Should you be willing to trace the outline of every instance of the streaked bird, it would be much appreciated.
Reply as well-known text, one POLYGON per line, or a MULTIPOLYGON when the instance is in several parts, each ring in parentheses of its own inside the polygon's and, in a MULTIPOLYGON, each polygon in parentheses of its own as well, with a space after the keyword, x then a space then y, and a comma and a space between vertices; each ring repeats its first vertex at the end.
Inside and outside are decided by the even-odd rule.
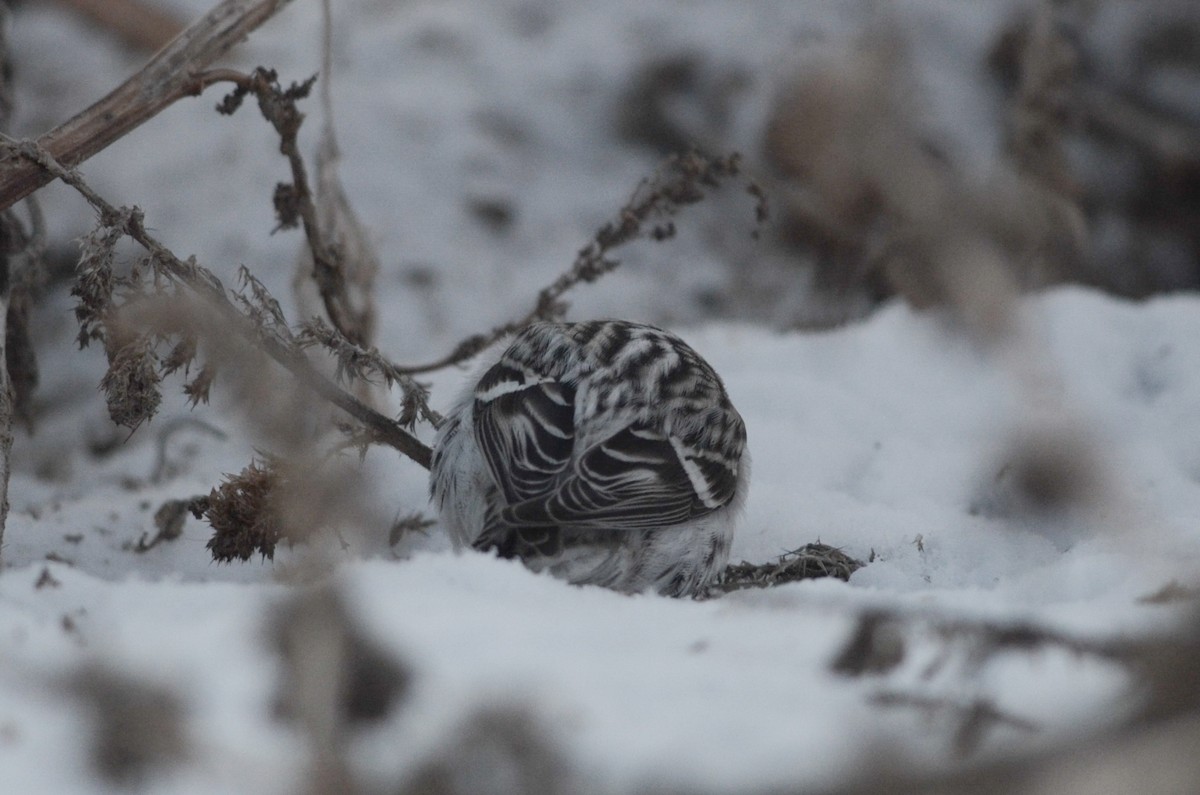
POLYGON ((735 519, 747 491, 746 427, 712 367, 676 335, 648 325, 610 320, 572 323, 536 323, 524 329, 491 356, 440 426, 435 443, 431 475, 431 493, 455 546, 489 550, 578 584, 594 584, 625 592, 655 591, 670 596, 700 595, 727 564, 735 519))

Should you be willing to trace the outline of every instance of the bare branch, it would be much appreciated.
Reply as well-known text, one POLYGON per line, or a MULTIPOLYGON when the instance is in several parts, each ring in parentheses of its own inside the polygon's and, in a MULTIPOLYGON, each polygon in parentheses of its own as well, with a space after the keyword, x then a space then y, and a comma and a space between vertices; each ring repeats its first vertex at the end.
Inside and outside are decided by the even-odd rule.
POLYGON ((98 212, 101 224, 121 231, 146 249, 154 266, 193 291, 213 309, 232 332, 263 351, 319 396, 337 406, 367 427, 378 441, 393 447, 428 470, 432 455, 430 448, 405 430, 396 422, 374 410, 334 384, 318 371, 301 351, 277 335, 260 327, 238 310, 215 275, 191 260, 182 261, 145 229, 141 210, 114 207, 90 188, 77 172, 65 168, 35 142, 17 142, 10 139, 6 147, 9 153, 27 158, 80 193, 98 212))
MULTIPOLYGON (((322 116, 322 127, 315 155, 314 167, 315 175, 314 200, 317 210, 317 223, 322 235, 337 256, 342 284, 340 302, 362 332, 364 345, 374 340, 376 314, 374 298, 375 279, 380 269, 379 257, 369 235, 361 223, 342 184, 339 173, 341 155, 336 136, 332 93, 333 75, 333 21, 331 0, 322 0, 321 64, 319 94, 322 116)), ((298 260, 298 276, 304 276, 313 271, 310 251, 308 256, 298 260)))
POLYGON ((281 228, 292 228, 298 223, 303 226, 312 260, 313 275, 329 319, 337 330, 354 344, 366 346, 369 342, 372 318, 369 306, 358 312, 348 294, 345 263, 340 252, 326 233, 329 225, 320 222, 306 166, 299 149, 298 134, 305 117, 297 108, 297 100, 307 97, 316 77, 283 89, 275 71, 259 67, 252 74, 237 76, 223 71, 216 77, 233 80, 237 87, 218 107, 219 113, 230 114, 235 112, 247 94, 254 94, 264 118, 271 123, 280 137, 280 151, 288 160, 292 175, 292 184, 277 184, 274 201, 281 228))
MULTIPOLYGON (((396 368, 398 372, 413 374, 434 371, 466 360, 500 339, 536 321, 560 318, 567 308, 561 297, 580 283, 595 281, 621 264, 609 256, 613 250, 634 240, 645 238, 661 241, 672 238, 677 231, 672 218, 684 207, 702 201, 706 191, 718 187, 722 181, 740 176, 740 157, 736 154, 711 158, 695 153, 684 156, 670 157, 654 176, 642 182, 614 220, 601 227, 586 246, 580 250, 572 266, 538 294, 534 307, 524 317, 493 329, 490 333, 475 335, 462 341, 448 355, 427 364, 396 368)), ((755 183, 747 180, 746 191, 756 199, 756 223, 762 223, 767 217, 765 195, 755 183)))
MULTIPOLYGON (((110 145, 181 98, 198 95, 207 84, 194 74, 223 55, 286 5, 290 0, 226 0, 194 23, 150 60, 147 65, 104 98, 63 124, 38 138, 38 146, 67 168, 72 168, 110 145)), ((0 161, 0 209, 6 208, 51 181, 56 176, 26 158, 10 157, 0 161)))

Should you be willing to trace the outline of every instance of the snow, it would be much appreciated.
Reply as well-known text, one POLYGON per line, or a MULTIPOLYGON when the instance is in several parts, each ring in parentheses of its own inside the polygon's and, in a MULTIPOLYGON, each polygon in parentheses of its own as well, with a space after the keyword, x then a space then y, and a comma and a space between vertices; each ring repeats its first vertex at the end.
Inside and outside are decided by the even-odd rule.
MULTIPOLYGON (((364 525, 325 551, 343 561, 333 576, 368 635, 414 672, 413 690, 384 722, 355 738, 354 759, 375 779, 395 783, 445 746, 482 704, 527 710, 580 777, 597 791, 802 789, 846 784, 884 756, 936 770, 957 765, 954 720, 909 706, 880 706, 880 693, 966 703, 981 698, 1036 728, 996 726, 966 762, 1029 750, 1108 725, 1129 708, 1128 680, 1120 667, 1054 647, 977 659, 924 624, 930 617, 1033 623, 1086 639, 1118 638, 1169 626, 1178 608, 1143 601, 1172 582, 1194 581, 1200 554, 1200 297, 1182 294, 1133 304, 1071 286, 1021 300, 1021 339, 1004 349, 974 343, 941 314, 889 303, 864 320, 829 331, 780 331, 744 310, 714 320, 694 296, 738 286, 725 232, 688 226, 667 244, 623 249, 624 268, 572 296, 571 318, 613 315, 668 324, 715 366, 747 423, 753 470, 732 559, 763 562, 817 539, 868 563, 847 582, 820 579, 697 602, 573 587, 483 554, 455 555, 437 528, 389 548, 384 537, 394 517, 428 507, 426 472, 383 448, 368 453, 361 478, 364 525), (1075 434, 1095 456, 1101 493, 1077 510, 1045 515, 1010 503, 999 484, 1018 440, 1050 429, 1075 434), (911 617, 902 662, 880 674, 846 677, 830 668, 869 608, 911 617)), ((618 141, 611 126, 620 86, 640 63, 662 54, 701 49, 747 78, 729 136, 752 151, 756 118, 804 44, 839 46, 870 25, 863 3, 685 3, 494 2, 483 7, 464 1, 339 6, 335 101, 347 192, 381 253, 379 347, 396 361, 423 361, 525 309, 657 162, 654 154, 618 141), (501 199, 514 209, 513 228, 498 234, 472 218, 470 197, 501 199)), ((304 783, 305 739, 270 714, 280 667, 264 631, 311 551, 280 548, 275 560, 218 566, 207 557, 208 526, 189 518, 181 538, 135 552, 163 501, 204 493, 248 462, 261 438, 217 382, 213 405, 190 411, 168 390, 162 414, 132 436, 108 426, 100 394, 101 352, 73 350, 69 297, 58 290, 38 309, 44 409, 36 435, 18 436, 0 583, 0 780, 11 793, 107 792, 88 762, 88 722, 60 683, 89 661, 174 689, 185 700, 191 749, 184 762, 153 772, 153 792, 295 793, 304 783)), ((237 264, 248 263, 287 307, 298 234, 271 234, 270 188, 286 174, 268 128, 247 106, 231 120, 215 116, 215 92, 179 104, 86 164, 81 171, 110 201, 141 204, 156 235, 231 281, 237 264)), ((891 18, 919 43, 916 70, 936 133, 984 172, 994 151, 989 108, 977 88, 979 55, 1008 5, 915 1, 895 4, 891 18)), ((15 18, 22 134, 39 132, 100 95, 139 63, 53 6, 33 4, 15 18)), ((235 65, 277 65, 286 82, 317 70, 317 8, 298 0, 236 51, 235 65)), ((59 186, 41 192, 51 234, 61 241, 87 232, 91 212, 59 186)), ((446 409, 470 367, 431 377, 434 408, 446 409)), ((753 211, 736 196, 723 209, 743 236, 753 211)), ((186 15, 204 11, 201 0, 173 0, 186 15)), ((762 308, 772 322, 796 300, 762 308)))

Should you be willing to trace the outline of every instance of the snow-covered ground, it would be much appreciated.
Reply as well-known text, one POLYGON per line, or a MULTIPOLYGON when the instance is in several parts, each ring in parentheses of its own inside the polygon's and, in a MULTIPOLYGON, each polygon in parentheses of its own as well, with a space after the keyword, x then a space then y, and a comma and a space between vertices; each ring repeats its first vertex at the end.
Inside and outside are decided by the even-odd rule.
MULTIPOLYGON (((1052 647, 976 658, 969 647, 922 628, 924 618, 1026 622, 1097 641, 1168 627, 1178 607, 1144 600, 1170 584, 1194 582, 1200 558, 1200 298, 1189 294, 1134 304, 1071 286, 1024 299, 1018 308, 1022 343, 1011 350, 974 344, 943 316, 889 303, 863 321, 827 332, 779 331, 742 310, 714 321, 697 296, 735 289, 739 274, 727 264, 729 230, 697 232, 683 216, 679 241, 625 250, 623 269, 572 295, 571 318, 613 315, 668 324, 715 365, 747 424, 754 476, 732 559, 762 563, 817 539, 868 563, 850 581, 814 580, 696 602, 572 587, 488 555, 454 555, 436 528, 389 548, 386 529, 395 516, 428 509, 425 471, 383 448, 368 453, 360 486, 369 526, 349 537, 335 578, 366 635, 413 672, 411 688, 385 720, 354 736, 351 757, 366 779, 394 784, 441 752, 483 706, 525 713, 578 778, 599 792, 797 790, 843 784, 884 757, 936 769, 963 763, 960 714, 923 705, 990 704, 1006 716, 969 749, 967 763, 1034 748, 1108 725, 1131 707, 1125 672, 1097 658, 1052 647), (1020 502, 1008 482, 1021 441, 1053 433, 1077 440, 1094 490, 1072 511, 1044 513, 1020 502), (879 674, 846 677, 831 670, 864 611, 878 607, 911 617, 902 660, 879 674)), ((764 108, 789 61, 810 46, 837 46, 871 24, 870 4, 851 2, 371 2, 338 8, 335 98, 346 188, 381 254, 379 348, 399 362, 432 359, 462 337, 521 313, 656 164, 657 155, 619 141, 613 122, 621 86, 641 63, 664 54, 701 50, 743 77, 726 139, 752 151, 764 108), (509 208, 500 229, 470 210, 477 198, 509 208)), ((88 663, 173 689, 183 701, 189 753, 148 782, 154 792, 298 792, 305 782, 306 739, 272 715, 280 667, 264 631, 307 551, 281 548, 275 561, 214 565, 205 548, 209 527, 189 518, 180 538, 136 552, 162 502, 203 493, 250 461, 257 435, 217 384, 212 405, 190 412, 169 392, 161 415, 131 436, 108 425, 100 393, 101 352, 74 350, 70 299, 60 290, 37 311, 43 374, 38 432, 18 437, 0 581, 0 786, 12 793, 105 792, 90 762, 87 714, 61 683, 88 663)), ((141 204, 154 231, 180 255, 193 254, 227 280, 244 261, 287 303, 299 235, 271 234, 270 188, 286 175, 268 128, 248 107, 230 120, 213 114, 214 92, 179 104, 83 166, 84 175, 112 202, 141 204)), ((934 129, 965 158, 990 159, 997 139, 978 58, 1011 4, 895 3, 891 20, 912 42, 934 129)), ((40 132, 100 95, 140 63, 49 5, 29 4, 14 19, 21 134, 40 132)), ((318 7, 298 0, 236 52, 237 65, 276 65, 287 81, 318 69, 318 7)), ((42 191, 51 236, 62 241, 86 233, 91 213, 59 186, 42 191)), ((446 409, 467 368, 432 377, 433 407, 446 409)), ((738 198, 728 208, 740 236, 753 214, 738 198)), ((205 10, 199 0, 175 0, 186 15, 205 10)))

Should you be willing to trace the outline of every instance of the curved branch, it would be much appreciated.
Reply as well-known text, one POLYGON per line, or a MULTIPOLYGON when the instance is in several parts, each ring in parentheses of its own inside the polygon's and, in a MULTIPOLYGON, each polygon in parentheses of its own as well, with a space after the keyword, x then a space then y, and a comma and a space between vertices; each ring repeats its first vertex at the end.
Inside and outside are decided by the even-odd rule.
POLYGON ((102 224, 120 230, 139 244, 176 279, 208 302, 228 325, 229 329, 251 344, 258 346, 308 388, 356 419, 366 427, 377 441, 389 445, 426 469, 431 468, 432 450, 393 420, 378 412, 339 387, 319 372, 302 352, 268 335, 263 334, 234 306, 217 278, 191 261, 184 262, 146 230, 140 210, 118 209, 92 190, 76 171, 64 167, 34 142, 14 141, 0 134, 9 155, 22 157, 74 188, 96 209, 102 224))
MULTIPOLYGON (((223 55, 286 5, 291 0, 225 0, 190 26, 159 52, 139 71, 106 96, 68 121, 36 139, 36 144, 69 170, 88 159, 148 120, 179 99, 199 94, 205 85, 204 80, 197 80, 195 73, 223 55)), ((0 159, 0 211, 53 180, 52 174, 26 158, 0 159)))
MULTIPOLYGON (((533 308, 521 318, 493 329, 490 333, 474 335, 462 341, 449 353, 434 361, 419 365, 393 368, 395 372, 408 375, 423 374, 465 361, 505 336, 513 333, 536 321, 560 318, 567 308, 561 297, 580 283, 593 282, 620 265, 620 261, 609 257, 611 251, 634 240, 644 238, 660 241, 672 238, 677 233, 673 218, 683 208, 703 200, 707 190, 715 189, 724 181, 740 176, 740 157, 737 153, 712 157, 693 152, 684 155, 671 155, 650 179, 644 179, 614 219, 598 229, 590 242, 579 251, 572 266, 539 292, 533 308)), ((757 225, 763 223, 767 217, 766 195, 753 180, 745 180, 746 191, 755 198, 755 216, 757 225)))

